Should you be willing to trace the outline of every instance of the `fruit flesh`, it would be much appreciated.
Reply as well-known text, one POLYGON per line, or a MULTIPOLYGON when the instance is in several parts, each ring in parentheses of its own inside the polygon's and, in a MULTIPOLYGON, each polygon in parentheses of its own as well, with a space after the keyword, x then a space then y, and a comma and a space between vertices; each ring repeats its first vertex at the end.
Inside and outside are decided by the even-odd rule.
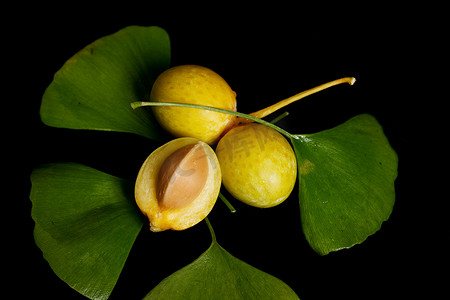
POLYGON ((258 207, 271 207, 279 204, 285 200, 290 194, 296 182, 297 168, 296 157, 288 141, 280 134, 276 131, 266 126, 259 124, 247 124, 231 129, 219 142, 216 151, 222 171, 223 183, 226 189, 237 199, 247 204, 258 207))
MULTIPOLYGON (((193 65, 183 65, 171 68, 162 73, 155 82, 152 89, 150 99, 153 102, 171 102, 196 104, 226 109, 236 111, 236 94, 222 77, 213 71, 204 67, 193 65)), ((197 138, 209 144, 215 143, 234 123, 236 117, 231 115, 199 109, 191 108, 169 107, 154 107, 153 112, 160 125, 174 136, 179 137, 188 136, 197 138)))
POLYGON ((142 213, 148 217, 150 222, 150 229, 155 232, 171 229, 176 230, 183 230, 193 226, 198 223, 206 217, 212 209, 218 197, 221 185, 221 171, 219 163, 215 154, 209 145, 194 138, 185 137, 176 139, 169 142, 158 148, 149 155, 143 164, 136 179, 135 190, 135 196, 136 202, 142 213), (185 205, 171 207, 162 205, 158 199, 158 179, 160 170, 165 161, 175 152, 179 149, 192 144, 201 146, 206 156, 207 173, 206 181, 198 195, 192 201, 185 205))

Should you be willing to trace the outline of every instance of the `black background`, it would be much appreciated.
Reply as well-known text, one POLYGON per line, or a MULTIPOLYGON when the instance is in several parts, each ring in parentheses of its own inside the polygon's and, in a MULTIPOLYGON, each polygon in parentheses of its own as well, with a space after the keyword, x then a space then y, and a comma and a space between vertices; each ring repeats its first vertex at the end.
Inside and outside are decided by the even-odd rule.
MULTIPOLYGON (((7 248, 14 266, 8 272, 9 286, 20 298, 31 295, 48 299, 84 299, 55 275, 34 243, 31 211, 29 174, 33 168, 44 163, 67 161, 79 162, 117 176, 133 180, 145 158, 159 144, 131 134, 68 130, 47 127, 40 122, 39 111, 41 97, 56 71, 76 52, 96 39, 115 32, 128 25, 157 25, 166 29, 171 39, 172 65, 197 64, 211 68, 221 75, 237 93, 238 111, 246 113, 253 112, 304 90, 341 77, 354 76, 358 80, 354 86, 341 85, 311 96, 286 108, 291 114, 278 124, 292 133, 311 133, 333 127, 360 113, 371 113, 381 123, 390 142, 399 155, 399 176, 396 182, 397 199, 392 215, 379 231, 360 245, 322 257, 310 250, 301 230, 297 185, 289 199, 279 206, 263 210, 250 207, 231 199, 238 212, 231 214, 219 200, 210 215, 219 243, 236 257, 281 279, 294 289, 301 299, 325 299, 330 298, 361 299, 389 298, 395 296, 405 298, 423 289, 421 278, 427 274, 430 263, 421 250, 426 238, 421 217, 427 210, 417 208, 420 185, 415 174, 417 163, 414 144, 418 133, 416 113, 420 110, 422 119, 428 117, 425 110, 412 104, 410 90, 418 97, 420 84, 416 76, 421 63, 415 48, 424 34, 420 21, 403 8, 353 7, 342 5, 324 12, 320 7, 311 8, 300 4, 278 8, 271 6, 234 7, 219 3, 217 7, 194 7, 190 4, 160 7, 150 2, 143 5, 96 8, 76 3, 66 7, 27 7, 27 14, 20 8, 13 9, 14 19, 8 26, 5 64, 12 64, 7 88, 14 92, 13 101, 7 101, 4 112, 8 125, 6 134, 11 140, 6 164, 13 163, 15 168, 5 183, 16 192, 9 199, 14 205, 5 231, 9 240, 7 248)), ((140 299, 163 279, 194 260, 209 247, 210 239, 207 226, 203 222, 184 232, 151 233, 145 225, 137 239, 110 299, 140 299)))

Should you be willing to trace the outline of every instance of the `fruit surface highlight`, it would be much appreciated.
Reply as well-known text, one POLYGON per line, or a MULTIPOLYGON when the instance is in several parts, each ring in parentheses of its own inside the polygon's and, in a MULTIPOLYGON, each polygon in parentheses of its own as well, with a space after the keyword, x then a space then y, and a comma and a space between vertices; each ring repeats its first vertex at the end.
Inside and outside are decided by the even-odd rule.
POLYGON ((231 129, 219 142, 216 151, 217 155, 222 171, 223 183, 228 192, 237 199, 249 205, 263 208, 272 207, 281 203, 289 196, 296 182, 297 169, 296 156, 289 143, 282 135, 273 129, 261 124, 252 123, 240 126, 231 129))
MULTIPOLYGON (((182 65, 168 69, 159 75, 152 88, 150 99, 153 102, 167 102, 188 103, 221 108, 229 110, 236 111, 236 94, 222 77, 213 71, 205 67, 193 65, 182 65)), ((234 124, 236 117, 231 115, 199 109, 191 108, 169 107, 153 107, 154 114, 161 126, 173 135, 177 137, 193 137, 210 144, 216 143, 221 136, 234 124)))
POLYGON ((135 196, 136 202, 141 211, 149 218, 151 230, 156 232, 169 229, 178 230, 183 230, 193 226, 205 218, 213 208, 219 194, 221 183, 221 169, 215 153, 206 143, 194 138, 185 137, 173 140, 160 147, 150 154, 141 167, 135 184, 135 196))

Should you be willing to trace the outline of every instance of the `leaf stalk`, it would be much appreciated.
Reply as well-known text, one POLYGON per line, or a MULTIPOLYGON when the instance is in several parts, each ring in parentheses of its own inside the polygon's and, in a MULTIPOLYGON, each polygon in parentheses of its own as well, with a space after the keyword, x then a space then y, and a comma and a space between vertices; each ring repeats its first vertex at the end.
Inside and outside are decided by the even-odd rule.
POLYGON ((221 113, 230 114, 244 119, 248 119, 255 122, 265 125, 279 132, 289 138, 297 139, 296 135, 293 135, 281 128, 271 123, 256 117, 230 110, 207 106, 201 105, 184 103, 164 102, 132 102, 130 104, 133 109, 146 106, 158 106, 179 107, 192 108, 208 110, 221 113))
POLYGON ((213 243, 217 242, 216 236, 213 228, 207 216, 205 219, 205 223, 206 222, 211 235, 212 240, 212 244, 213 243))

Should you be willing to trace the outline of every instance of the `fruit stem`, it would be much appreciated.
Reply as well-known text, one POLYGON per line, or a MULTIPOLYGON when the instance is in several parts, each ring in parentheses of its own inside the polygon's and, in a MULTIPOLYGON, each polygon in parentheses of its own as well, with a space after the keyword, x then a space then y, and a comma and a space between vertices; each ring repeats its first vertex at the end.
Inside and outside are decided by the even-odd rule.
POLYGON ((284 113, 275 118, 271 121, 270 122, 271 124, 275 124, 281 120, 289 115, 289 112, 285 111, 284 113))
POLYGON ((202 109, 217 112, 234 115, 241 118, 250 120, 267 126, 279 132, 287 137, 291 139, 298 139, 298 137, 271 123, 256 117, 241 113, 230 110, 200 105, 194 104, 183 103, 163 102, 132 102, 130 104, 133 109, 146 106, 166 106, 181 107, 202 109))
MULTIPOLYGON (((348 83, 352 86, 355 82, 357 80, 353 77, 347 77, 338 79, 318 86, 308 90, 302 92, 281 101, 275 104, 263 109, 252 113, 248 115, 250 115, 261 119, 274 112, 292 103, 310 95, 318 92, 333 86, 338 85, 344 83, 348 83)), ((243 122, 249 122, 248 120, 243 122)))
POLYGON ((207 216, 205 219, 205 223, 206 222, 211 235, 212 240, 212 244, 213 243, 217 242, 215 233, 213 228, 207 216))
POLYGON ((230 209, 231 213, 235 213, 236 211, 236 210, 226 198, 220 191, 219 196, 219 197, 228 208, 230 209))

